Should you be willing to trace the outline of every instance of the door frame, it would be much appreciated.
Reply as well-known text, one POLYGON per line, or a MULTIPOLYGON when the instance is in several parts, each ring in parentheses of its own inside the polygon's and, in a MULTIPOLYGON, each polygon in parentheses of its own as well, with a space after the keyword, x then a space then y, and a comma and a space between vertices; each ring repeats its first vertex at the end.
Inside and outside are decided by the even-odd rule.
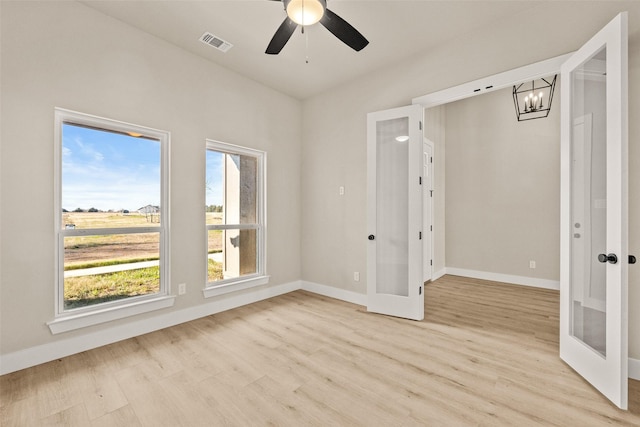
MULTIPOLYGON (((419 96, 412 99, 412 104, 419 104, 425 109, 444 105, 456 101, 510 87, 520 82, 539 78, 554 74, 560 74, 561 66, 576 52, 574 51, 559 56, 492 75, 438 91, 419 96)), ((629 369, 628 378, 640 379, 640 374, 629 369)), ((434 245, 432 257, 445 255, 437 253, 438 248, 434 245)), ((437 167, 437 160, 434 156, 434 167, 437 167)), ((436 201, 433 201, 434 210, 436 201)), ((629 367, 630 369, 632 364, 630 360, 629 367)), ((426 121, 425 123, 425 135, 426 133, 426 121)))
POLYGON ((559 74, 561 65, 575 53, 571 52, 566 54, 489 76, 439 91, 420 96, 412 99, 412 104, 420 104, 425 109, 476 96, 513 86, 515 84, 548 76, 551 74, 559 74))
MULTIPOLYGON (((423 282, 433 281, 434 239, 434 202, 433 193, 435 186, 434 164, 433 160, 435 156, 435 143, 426 137, 423 137, 423 148, 425 145, 430 148, 431 156, 428 162, 427 167, 429 175, 429 180, 424 179, 424 172, 423 175, 423 248, 428 248, 428 252, 423 249, 423 282), (429 200, 429 204, 428 209, 425 209, 425 200, 429 200), (425 224, 425 219, 428 213, 429 217, 429 224, 425 224), (428 265, 429 274, 424 274, 428 265), (426 254, 430 255, 427 261, 426 254), (427 230, 427 225, 431 227, 427 230), (428 192, 431 192, 428 196, 428 192)), ((423 118, 423 123, 427 122, 423 118)), ((424 156, 424 148, 423 153, 424 156)))
MULTIPOLYGON (((511 87, 515 84, 560 73, 560 67, 574 52, 565 54, 510 70, 465 83, 439 91, 413 98, 411 104, 417 104, 422 106, 424 110, 468 98, 506 88, 511 87)), ((438 249, 445 250, 435 245, 435 239, 433 239, 432 256, 433 260, 444 258, 444 253, 439 253, 438 249)), ((434 148, 434 169, 438 167, 438 159, 434 148)), ((432 208, 434 215, 436 210, 436 198, 432 202, 432 208)), ((427 134, 425 121, 424 133, 427 134)))

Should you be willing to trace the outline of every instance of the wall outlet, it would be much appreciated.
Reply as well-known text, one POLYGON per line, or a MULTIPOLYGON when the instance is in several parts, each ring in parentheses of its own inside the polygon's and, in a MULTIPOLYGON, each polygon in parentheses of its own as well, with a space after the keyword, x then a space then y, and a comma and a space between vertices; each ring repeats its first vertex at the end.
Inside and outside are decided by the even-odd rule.
POLYGON ((345 190, 344 186, 340 186, 339 189, 339 195, 343 196, 345 194, 345 190))
POLYGON ((354 281, 358 282, 360 280, 360 276, 359 272, 354 272, 353 279, 354 277, 354 281))
POLYGON ((536 261, 531 260, 530 262, 529 260, 529 268, 531 269, 535 269, 536 267, 536 261))
POLYGON ((184 295, 186 292, 186 283, 180 283, 178 286, 178 294, 180 295, 184 295))

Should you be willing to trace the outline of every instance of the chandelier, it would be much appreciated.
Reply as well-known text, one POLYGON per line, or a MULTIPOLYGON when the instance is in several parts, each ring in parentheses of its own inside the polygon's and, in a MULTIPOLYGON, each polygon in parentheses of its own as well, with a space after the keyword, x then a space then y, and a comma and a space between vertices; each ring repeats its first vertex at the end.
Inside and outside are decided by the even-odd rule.
POLYGON ((553 79, 542 78, 528 82, 513 86, 513 98, 518 121, 522 121, 547 117, 549 114, 553 97, 557 76, 556 74, 553 79))

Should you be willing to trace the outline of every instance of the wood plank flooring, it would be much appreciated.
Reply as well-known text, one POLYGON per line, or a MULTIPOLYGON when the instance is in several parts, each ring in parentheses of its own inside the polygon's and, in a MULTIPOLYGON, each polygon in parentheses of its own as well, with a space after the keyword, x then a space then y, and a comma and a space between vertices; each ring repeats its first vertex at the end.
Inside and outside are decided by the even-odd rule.
POLYGON ((414 426, 640 426, 640 383, 631 380, 629 412, 619 411, 558 358, 558 292, 450 276, 425 286, 426 320, 417 322, 367 313, 363 307, 299 291, 86 352, 0 377, 0 424, 4 426, 302 426, 311 425, 414 426))

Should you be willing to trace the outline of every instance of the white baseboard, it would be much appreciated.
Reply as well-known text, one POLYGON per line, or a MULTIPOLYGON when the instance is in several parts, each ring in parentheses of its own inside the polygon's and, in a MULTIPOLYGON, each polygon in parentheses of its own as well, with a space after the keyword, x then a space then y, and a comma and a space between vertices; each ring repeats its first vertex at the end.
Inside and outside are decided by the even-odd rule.
POLYGON ((447 274, 493 281, 542 288, 546 289, 559 290, 559 281, 527 277, 523 276, 510 275, 480 271, 456 268, 452 267, 446 267, 445 269, 447 274))
POLYGON ((433 272, 431 281, 433 282, 434 281, 440 278, 446 274, 447 274, 446 269, 447 268, 443 268, 443 269, 433 272))
POLYGON ((628 375, 630 379, 639 380, 640 382, 640 359, 629 358, 628 369, 628 375))
POLYGON ((362 294, 342 289, 320 284, 306 281, 302 281, 302 289, 311 292, 333 298, 359 305, 366 306, 367 304, 367 298, 366 294, 362 294))
POLYGON ((213 301, 200 305, 159 315, 149 318, 102 330, 98 333, 93 332, 32 347, 11 353, 0 355, 0 376, 9 373, 109 344, 162 329, 224 311, 301 289, 301 281, 295 281, 290 283, 268 287, 262 287, 250 292, 213 301))
MULTIPOLYGON (((289 283, 260 289, 250 292, 154 317, 103 330, 98 334, 92 333, 37 346, 0 356, 0 375, 16 371, 81 352, 179 324, 217 313, 301 289, 321 295, 360 305, 366 306, 367 295, 307 281, 295 281, 289 283)), ((434 273, 434 280, 446 274, 534 286, 541 280, 521 277, 451 268, 434 273), (534 280, 515 282, 513 278, 528 279, 534 280)), ((629 378, 640 381, 640 359, 629 358, 629 378)), ((546 284, 545 288, 556 289, 546 284)))

